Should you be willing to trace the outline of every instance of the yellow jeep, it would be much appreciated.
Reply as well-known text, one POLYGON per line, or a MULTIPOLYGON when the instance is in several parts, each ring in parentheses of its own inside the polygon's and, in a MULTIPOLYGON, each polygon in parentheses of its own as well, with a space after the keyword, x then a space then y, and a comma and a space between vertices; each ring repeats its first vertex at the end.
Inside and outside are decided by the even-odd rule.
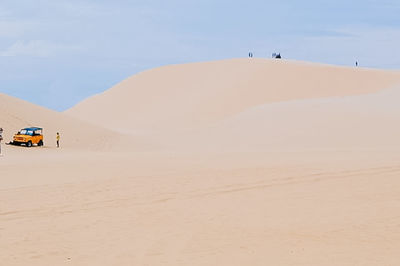
POLYGON ((34 127, 30 127, 32 128, 27 128, 21 129, 18 133, 14 135, 12 144, 14 145, 18 145, 25 144, 27 148, 28 147, 31 147, 34 143, 38 146, 42 146, 44 145, 43 138, 43 130, 42 128, 34 127))

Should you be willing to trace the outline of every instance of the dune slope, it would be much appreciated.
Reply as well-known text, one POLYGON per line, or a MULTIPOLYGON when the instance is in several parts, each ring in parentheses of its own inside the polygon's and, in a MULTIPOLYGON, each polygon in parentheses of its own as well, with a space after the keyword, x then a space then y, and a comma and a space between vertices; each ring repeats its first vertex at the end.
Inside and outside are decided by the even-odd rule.
POLYGON ((75 117, 101 125, 106 124, 114 129, 131 132, 153 129, 199 128, 218 123, 226 118, 258 105, 291 100, 364 94, 374 92, 391 87, 400 82, 400 72, 385 71, 339 67, 299 62, 270 60, 266 59, 234 59, 222 61, 169 66, 154 69, 133 76, 105 92, 90 98, 77 105, 66 112, 75 117))
POLYGON ((20 128, 36 126, 44 128, 44 138, 45 146, 54 148, 56 132, 60 132, 62 146, 65 148, 98 150, 109 149, 113 141, 117 142, 121 138, 120 134, 111 131, 111 130, 99 127, 68 116, 30 103, 4 94, 0 94, 0 116, 1 126, 4 130, 3 136, 6 143, 11 141, 13 136, 20 128))
POLYGON ((225 120, 215 127, 210 129, 195 132, 185 145, 189 146, 191 142, 204 149, 226 151, 316 151, 352 151, 356 150, 363 151, 400 151, 400 142, 398 138, 400 134, 400 86, 370 94, 329 98, 300 100, 256 106, 225 120))

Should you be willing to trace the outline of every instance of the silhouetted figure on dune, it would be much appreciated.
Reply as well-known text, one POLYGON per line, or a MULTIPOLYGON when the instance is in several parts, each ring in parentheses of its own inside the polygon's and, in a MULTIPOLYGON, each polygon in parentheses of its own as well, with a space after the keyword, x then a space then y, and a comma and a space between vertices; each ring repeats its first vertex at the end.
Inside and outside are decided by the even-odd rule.
POLYGON ((2 135, 3 131, 2 127, 1 129, 0 127, 0 157, 2 155, 1 152, 1 142, 3 139, 2 135))
POLYGON ((282 58, 280 53, 273 53, 272 56, 272 58, 277 59, 281 59, 282 58))

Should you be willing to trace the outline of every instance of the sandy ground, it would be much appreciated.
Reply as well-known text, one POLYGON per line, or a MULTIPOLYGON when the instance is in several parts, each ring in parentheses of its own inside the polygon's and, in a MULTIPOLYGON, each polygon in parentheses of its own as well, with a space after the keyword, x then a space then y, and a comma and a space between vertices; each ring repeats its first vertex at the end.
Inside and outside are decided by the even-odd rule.
POLYGON ((239 155, 223 155, 207 158, 203 156, 189 156, 182 154, 153 154, 146 156, 135 154, 129 156, 118 154, 75 154, 71 152, 66 155, 59 150, 31 152, 35 157, 20 164, 13 155, 1 161, 2 188, 0 192, 0 258, 3 265, 259 265, 272 263, 282 265, 399 265, 398 249, 400 242, 400 188, 399 183, 400 167, 398 154, 322 154, 247 154, 258 159, 246 161, 239 155))
POLYGON ((0 159, 0 265, 305 265, 380 265, 396 266, 400 264, 400 142, 397 138, 400 134, 400 74, 396 72, 342 68, 294 62, 253 61, 249 73, 262 73, 238 80, 232 73, 249 68, 249 60, 227 61, 166 67, 143 73, 126 81, 107 92, 89 99, 65 113, 56 113, 4 95, 0 95, 0 120, 6 130, 6 140, 24 124, 43 126, 48 134, 45 147, 28 149, 24 147, 2 146, 4 154, 0 159), (183 68, 186 77, 202 77, 204 88, 216 83, 210 90, 194 97, 196 86, 190 88, 190 78, 178 82, 172 75, 183 68), (174 97, 148 98, 161 87, 147 85, 145 94, 137 94, 139 84, 165 83, 164 89, 172 87, 174 97), (287 76, 288 81, 277 91, 274 86, 267 86, 265 74, 273 66, 278 67, 272 75, 287 76), (141 107, 135 106, 128 112, 133 100, 124 105, 125 96, 143 98, 141 107), (57 149, 51 136, 58 130, 62 132, 61 148, 57 149), (243 91, 253 92, 255 96, 240 100, 243 91), (186 107, 187 112, 177 116, 177 110, 186 107), (161 79, 162 75, 173 81, 173 85, 161 79), (230 97, 212 97, 225 93, 230 97), (103 109, 103 103, 115 108, 103 109), (103 119, 93 118, 94 112, 103 119), (320 78, 310 79, 311 73, 320 78))

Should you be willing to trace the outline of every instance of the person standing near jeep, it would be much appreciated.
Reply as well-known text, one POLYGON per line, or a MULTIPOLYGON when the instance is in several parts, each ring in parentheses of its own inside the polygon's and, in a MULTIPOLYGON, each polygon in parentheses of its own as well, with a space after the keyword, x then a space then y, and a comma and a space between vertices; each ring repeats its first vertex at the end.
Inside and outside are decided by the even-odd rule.
POLYGON ((56 138, 57 148, 59 148, 59 144, 60 138, 59 132, 57 132, 56 138))

